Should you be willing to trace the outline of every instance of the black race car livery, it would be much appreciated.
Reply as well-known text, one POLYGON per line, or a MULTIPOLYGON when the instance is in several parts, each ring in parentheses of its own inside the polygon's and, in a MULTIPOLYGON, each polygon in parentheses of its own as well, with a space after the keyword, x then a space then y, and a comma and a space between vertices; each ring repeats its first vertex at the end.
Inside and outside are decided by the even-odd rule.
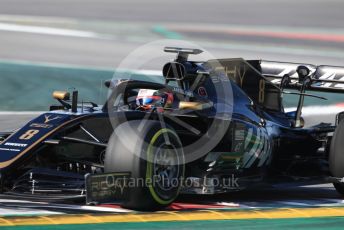
POLYGON ((166 47, 165 51, 178 54, 176 59, 162 67, 165 84, 133 80, 110 80, 106 82, 110 95, 102 107, 91 102, 79 104, 77 90, 71 95, 67 92, 54 92, 54 97, 60 103, 50 107, 50 111, 39 116, 16 131, 0 133, 0 185, 2 193, 11 196, 28 197, 34 199, 60 200, 77 199, 89 203, 120 202, 123 207, 140 210, 150 210, 159 209, 169 205, 181 194, 214 194, 241 190, 258 184, 291 181, 306 181, 314 183, 332 182, 339 193, 344 194, 344 129, 343 112, 337 115, 336 124, 319 123, 315 126, 305 128, 302 113, 304 97, 324 98, 307 93, 311 91, 344 92, 344 68, 338 67, 254 60, 248 61, 241 59, 219 59, 200 62, 188 60, 188 55, 198 55, 202 50, 171 47, 166 47), (291 112, 284 112, 282 94, 298 94, 299 98, 297 109, 291 112))

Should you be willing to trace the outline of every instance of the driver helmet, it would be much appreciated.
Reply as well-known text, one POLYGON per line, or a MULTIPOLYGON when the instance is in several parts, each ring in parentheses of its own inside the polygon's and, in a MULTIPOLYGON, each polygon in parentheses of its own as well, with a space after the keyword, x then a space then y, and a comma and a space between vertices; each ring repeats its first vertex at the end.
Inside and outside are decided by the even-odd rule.
POLYGON ((155 107, 160 107, 164 108, 169 107, 172 105, 173 101, 173 95, 172 93, 164 92, 160 92, 159 90, 145 89, 140 89, 137 96, 136 101, 137 106, 139 106, 147 109, 151 109, 155 107))

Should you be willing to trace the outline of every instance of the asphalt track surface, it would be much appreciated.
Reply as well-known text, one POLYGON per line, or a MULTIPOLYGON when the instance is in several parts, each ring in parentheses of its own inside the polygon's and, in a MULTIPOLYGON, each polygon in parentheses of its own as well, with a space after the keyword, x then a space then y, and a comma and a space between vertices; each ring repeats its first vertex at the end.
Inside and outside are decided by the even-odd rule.
POLYGON ((0 3, 0 14, 6 14, 25 15, 58 17, 77 18, 86 20, 95 19, 99 19, 121 21, 131 21, 135 22, 139 21, 152 22, 177 22, 181 23, 190 22, 199 23, 240 24, 292 26, 303 26, 341 28, 341 23, 343 2, 339 0, 331 0, 327 1, 315 0, 280 0, 276 1, 272 0, 257 0, 253 1, 243 0, 237 0, 199 1, 195 0, 185 1, 180 0, 168 1, 148 0, 144 1, 136 0, 99 0, 95 1, 85 0, 63 0, 57 1, 47 0, 2 0, 0 3))
MULTIPOLYGON (((222 0, 218 1, 159 1, 155 0, 143 1, 136 0, 130 1, 112 1, 108 0, 92 1, 65 0, 59 1, 27 0, 0 0, 0 31, 0 59, 20 59, 41 62, 51 62, 97 66, 116 67, 127 54, 145 43, 166 38, 179 38, 194 42, 204 47, 217 57, 237 57, 304 62, 322 64, 342 65, 344 56, 343 47, 343 31, 342 24, 344 17, 342 11, 344 2, 339 0, 322 1, 318 0, 282 0, 278 1, 270 0, 243 1, 239 0, 229 1, 222 0), (95 36, 79 36, 49 34, 43 31, 33 33, 31 26, 77 30, 95 33, 95 36), (13 28, 14 25, 24 26, 25 33, 21 28, 13 28), (8 29, 8 24, 13 26, 8 29)), ((161 69, 159 65, 151 68, 161 69)))
MULTIPOLYGON (((116 228, 125 229, 146 229, 157 228, 172 229, 177 228, 222 229, 227 226, 236 229, 265 229, 270 226, 277 227, 282 229, 301 228, 324 229, 331 222, 331 229, 340 229, 344 221, 344 201, 342 196, 337 193, 331 184, 320 184, 284 183, 271 186, 262 186, 245 191, 210 196, 206 195, 181 195, 175 203, 165 210, 155 213, 139 213, 123 209, 117 203, 98 206, 88 206, 83 203, 48 202, 43 200, 31 200, 24 197, 9 197, 5 195, 0 195, 0 229, 37 229, 43 226, 47 229, 74 229, 76 223, 85 229, 112 229, 116 228)), ((12 130, 20 126, 39 114, 39 112, 16 113, 4 112, 0 116, 1 130, 12 130)), ((306 122, 311 120, 306 118, 306 122)))
MULTIPOLYGON (((127 55, 143 44, 160 39, 184 39, 198 44, 205 48, 218 58, 231 57, 240 57, 252 59, 264 59, 318 64, 343 65, 344 51, 343 25, 344 17, 343 11, 344 2, 340 0, 323 1, 319 0, 267 0, 245 1, 240 0, 230 1, 222 0, 216 1, 157 1, 147 0, 121 1, 101 0, 97 1, 79 0, 0 0, 0 59, 69 64, 99 67, 116 68, 127 55)), ((93 220, 87 223, 99 223, 95 225, 80 225, 83 229, 144 228, 200 228, 222 229, 230 226, 234 229, 261 229, 272 228, 289 229, 297 227, 322 229, 330 227, 340 229, 343 225, 343 218, 333 218, 333 216, 343 216, 343 210, 335 208, 343 206, 343 199, 334 190, 331 185, 325 184, 314 187, 295 187, 295 185, 281 185, 274 188, 225 196, 203 197, 193 197, 183 196, 172 210, 181 209, 190 210, 189 202, 199 209, 220 209, 219 215, 226 210, 236 210, 245 209, 249 213, 253 212, 261 216, 259 220, 233 220, 227 216, 230 221, 209 221, 162 223, 100 224, 94 213, 116 213, 118 207, 114 206, 106 211, 94 211, 88 207, 47 204, 13 201, 6 199, 0 200, 2 213, 16 214, 41 215, 32 221, 48 224, 45 229, 55 228, 60 220, 45 218, 51 212, 60 215, 65 213, 86 214, 93 220), (326 218, 314 219, 320 217, 307 209, 317 207, 323 218, 325 213, 332 214, 326 218), (299 219, 281 219, 267 220, 273 216, 278 217, 295 216, 299 219), (274 213, 261 212, 267 208, 273 209, 274 213), (289 212, 276 213, 281 208, 289 210, 289 212)), ((19 127, 35 114, 2 114, 0 118, 1 128, 10 130, 19 127)), ((5 229, 17 221, 29 225, 27 219, 12 217, 0 218, 1 229, 5 229)), ((160 62, 147 65, 149 69, 161 69, 160 62)), ((73 225, 58 226, 65 229, 75 229, 73 225)), ((312 122, 333 118, 316 117, 312 122)), ((26 225, 19 229, 29 229, 26 225)), ((30 229, 40 229, 31 225, 30 229)))

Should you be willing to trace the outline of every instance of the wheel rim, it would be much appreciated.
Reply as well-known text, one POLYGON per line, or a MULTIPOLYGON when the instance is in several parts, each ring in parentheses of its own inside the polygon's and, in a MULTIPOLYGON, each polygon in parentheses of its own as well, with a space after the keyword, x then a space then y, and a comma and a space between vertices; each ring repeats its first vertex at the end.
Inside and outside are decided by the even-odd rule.
POLYGON ((180 155, 175 147, 171 144, 169 145, 163 144, 158 147, 155 156, 154 154, 153 167, 153 177, 155 190, 159 196, 165 199, 170 199, 170 196, 175 195, 168 193, 179 188, 180 184, 180 179, 182 175, 180 164, 181 162, 180 155))

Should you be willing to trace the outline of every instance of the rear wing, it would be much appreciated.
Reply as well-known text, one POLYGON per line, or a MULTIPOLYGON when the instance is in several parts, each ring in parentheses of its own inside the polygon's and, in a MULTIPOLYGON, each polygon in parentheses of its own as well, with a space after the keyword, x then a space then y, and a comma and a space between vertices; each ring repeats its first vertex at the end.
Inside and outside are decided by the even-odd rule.
POLYGON ((286 88, 300 89, 300 80, 296 70, 298 66, 306 66, 310 70, 311 84, 307 88, 307 90, 312 90, 314 91, 342 93, 344 92, 344 67, 331 66, 327 66, 323 65, 317 66, 309 64, 299 63, 276 62, 270 61, 265 61, 261 60, 259 64, 255 66, 261 73, 264 76, 268 79, 274 84, 278 86, 281 84, 282 77, 287 74, 291 80, 290 84, 287 85, 286 88))
POLYGON ((232 80, 256 103, 268 109, 278 111, 283 111, 282 99, 281 98, 282 93, 295 94, 300 95, 299 106, 301 111, 304 96, 310 96, 322 99, 327 99, 316 95, 306 94, 307 90, 319 91, 324 92, 344 93, 344 67, 326 66, 318 66, 302 63, 296 63, 278 62, 258 60, 251 60, 247 61, 243 59, 222 59, 210 60, 206 62, 216 70, 224 71, 227 76, 232 80), (296 69, 301 66, 306 67, 309 71, 307 78, 300 79, 296 69), (299 90, 299 93, 287 92, 282 89, 295 89, 299 90), (287 78, 288 82, 283 82, 283 86, 280 85, 284 76, 288 76, 287 78))
POLYGON ((266 77, 261 74, 260 61, 247 61, 238 57, 233 59, 219 59, 211 60, 207 61, 207 65, 216 70, 222 72, 227 75, 227 77, 233 81, 248 95, 251 100, 267 109, 277 111, 282 111, 283 109, 281 98, 281 91, 277 85, 273 83, 266 77))

